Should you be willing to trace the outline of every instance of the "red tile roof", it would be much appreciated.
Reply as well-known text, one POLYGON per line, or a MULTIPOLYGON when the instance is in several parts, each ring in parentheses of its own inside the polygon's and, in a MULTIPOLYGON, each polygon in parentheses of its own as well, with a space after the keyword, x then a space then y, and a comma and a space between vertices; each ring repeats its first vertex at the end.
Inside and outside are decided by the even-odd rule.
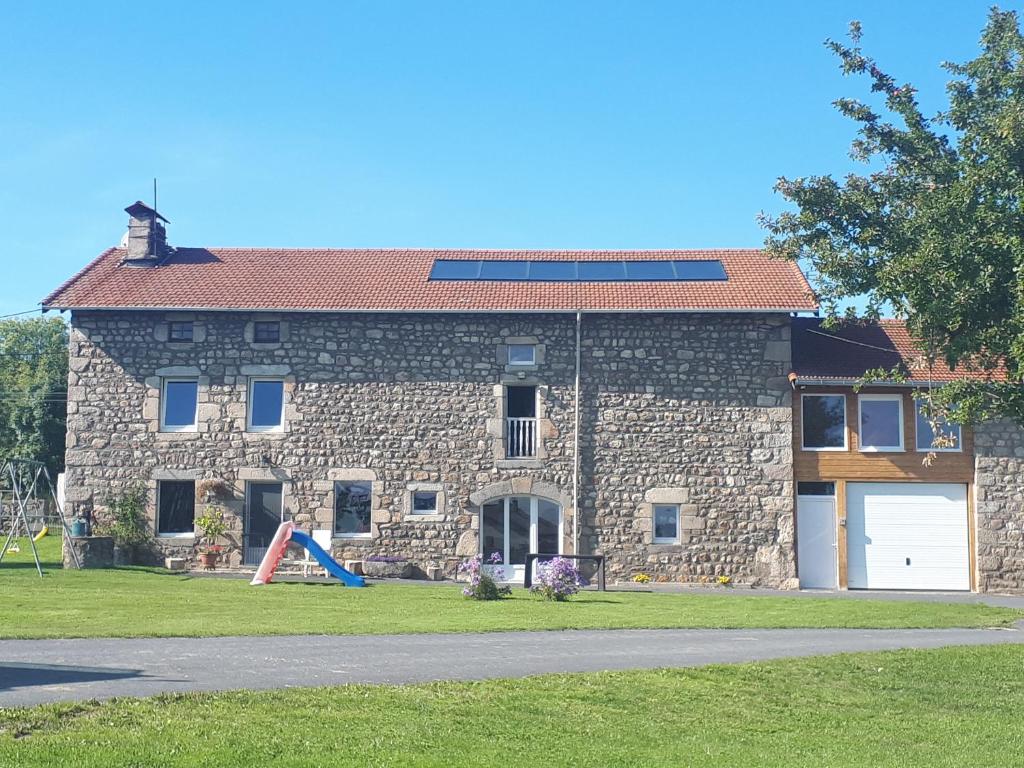
POLYGON ((179 248, 158 267, 143 268, 120 265, 126 250, 110 248, 44 300, 44 308, 162 308, 327 311, 469 311, 668 310, 727 311, 731 310, 802 311, 816 309, 816 302, 806 280, 795 263, 771 259, 759 250, 561 251, 384 249, 305 249, 179 248), (721 260, 728 277, 727 281, 661 282, 597 282, 581 283, 428 281, 434 259, 454 259, 551 260, 721 260))
MULTIPOLYGON (((989 374, 964 368, 951 369, 941 360, 936 360, 929 372, 923 353, 902 321, 885 319, 875 322, 843 323, 836 327, 824 328, 820 318, 797 317, 793 319, 792 332, 793 371, 799 382, 827 384, 857 380, 868 370, 898 368, 904 376, 915 383, 931 381, 938 383, 964 378, 988 378, 989 374)), ((1001 379, 1004 375, 1000 370, 991 377, 1001 379)))

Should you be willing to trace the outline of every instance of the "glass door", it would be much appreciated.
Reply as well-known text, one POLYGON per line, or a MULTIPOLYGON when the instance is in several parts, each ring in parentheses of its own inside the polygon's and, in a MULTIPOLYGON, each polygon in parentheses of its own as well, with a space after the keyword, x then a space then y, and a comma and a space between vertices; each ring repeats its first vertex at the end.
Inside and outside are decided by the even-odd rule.
POLYGON ((529 496, 512 496, 486 502, 481 509, 480 527, 481 549, 486 567, 494 577, 501 581, 522 582, 525 574, 526 555, 532 552, 546 554, 561 554, 561 507, 554 502, 529 496), (502 560, 502 565, 486 566, 487 561, 494 553, 498 553, 502 560))
POLYGON ((272 538, 283 519, 283 492, 281 483, 248 482, 247 486, 246 499, 246 509, 243 534, 243 565, 258 566, 266 552, 272 538))

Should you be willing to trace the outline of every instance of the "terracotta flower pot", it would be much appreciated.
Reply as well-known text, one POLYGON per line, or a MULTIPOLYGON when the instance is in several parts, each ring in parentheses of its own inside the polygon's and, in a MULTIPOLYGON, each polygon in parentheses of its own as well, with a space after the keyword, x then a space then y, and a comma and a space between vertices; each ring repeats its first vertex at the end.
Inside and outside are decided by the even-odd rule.
POLYGON ((198 559, 205 570, 214 570, 218 564, 220 553, 214 552, 199 553, 198 559))

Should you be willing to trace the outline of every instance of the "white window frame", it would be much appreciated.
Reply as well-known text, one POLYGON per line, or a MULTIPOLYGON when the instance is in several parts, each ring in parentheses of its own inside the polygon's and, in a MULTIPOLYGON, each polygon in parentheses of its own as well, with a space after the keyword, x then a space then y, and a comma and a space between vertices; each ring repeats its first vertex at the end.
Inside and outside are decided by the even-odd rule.
POLYGON ((825 392, 821 393, 801 393, 801 450, 813 452, 841 452, 849 450, 849 435, 847 411, 847 397, 845 393, 825 392), (805 399, 810 397, 837 397, 842 398, 843 404, 842 415, 843 413, 843 442, 842 446, 832 447, 809 447, 804 444, 804 428, 805 424, 804 415, 804 403, 805 399))
POLYGON ((165 377, 161 380, 160 403, 160 416, 159 431, 168 433, 189 432, 198 432, 199 378, 194 377, 165 377), (194 383, 196 387, 196 400, 192 422, 187 425, 166 425, 167 389, 168 383, 185 382, 194 383))
POLYGON ((280 432, 284 431, 285 395, 285 380, 281 377, 250 377, 248 385, 247 402, 246 427, 246 431, 259 433, 264 432, 280 432), (280 383, 282 395, 281 400, 281 411, 278 424, 273 426, 254 426, 252 422, 255 384, 259 382, 271 382, 280 383))
POLYGON ((679 504, 654 503, 651 507, 651 535, 653 544, 680 544, 680 539, 681 513, 679 504), (676 535, 673 537, 658 537, 655 535, 656 531, 657 511, 660 508, 669 508, 674 509, 676 535))
POLYGON ((155 526, 157 538, 164 539, 195 539, 195 499, 193 502, 193 530, 190 532, 185 532, 169 533, 160 531, 160 521, 161 493, 163 484, 167 482, 191 482, 193 486, 193 491, 195 488, 195 480, 179 480, 161 479, 156 481, 156 515, 155 526))
POLYGON ((858 399, 858 448, 860 452, 867 453, 892 452, 905 452, 904 415, 903 394, 859 394, 858 399), (864 446, 863 441, 863 402, 881 402, 883 401, 896 401, 898 405, 899 444, 892 446, 864 446))
POLYGON ((537 344, 507 344, 507 364, 511 366, 535 366, 537 358, 537 344), (529 348, 531 352, 531 356, 529 362, 513 361, 512 356, 512 348, 529 348))
POLYGON ((429 489, 410 490, 409 505, 409 513, 414 516, 435 515, 439 514, 438 505, 440 497, 440 491, 429 489), (415 498, 417 494, 434 494, 434 507, 430 510, 416 510, 415 505, 415 498))
POLYGON ((920 421, 921 417, 920 406, 921 400, 915 398, 914 402, 915 428, 915 448, 917 452, 926 453, 963 453, 963 436, 961 424, 946 423, 946 427, 955 427, 957 436, 957 447, 953 448, 946 448, 927 446, 922 448, 920 440, 920 421))

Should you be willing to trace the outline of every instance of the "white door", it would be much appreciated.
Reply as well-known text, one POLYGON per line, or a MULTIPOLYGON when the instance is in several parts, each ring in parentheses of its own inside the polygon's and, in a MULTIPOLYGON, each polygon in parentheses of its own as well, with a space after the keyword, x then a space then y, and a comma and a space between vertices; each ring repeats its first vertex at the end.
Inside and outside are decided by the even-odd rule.
POLYGON ((800 587, 808 589, 837 589, 837 550, 835 500, 833 496, 798 496, 796 526, 797 524, 798 570, 800 587))
POLYGON ((847 534, 848 584, 850 588, 871 589, 970 590, 967 486, 960 484, 889 483, 848 483, 847 488, 847 534))
POLYGON ((522 583, 525 575, 525 562, 527 553, 552 554, 561 554, 561 509, 559 505, 549 500, 528 496, 511 496, 490 501, 482 506, 480 523, 481 541, 481 551, 487 571, 499 580, 522 583), (487 566, 491 555, 496 553, 501 556, 501 566, 487 566))

